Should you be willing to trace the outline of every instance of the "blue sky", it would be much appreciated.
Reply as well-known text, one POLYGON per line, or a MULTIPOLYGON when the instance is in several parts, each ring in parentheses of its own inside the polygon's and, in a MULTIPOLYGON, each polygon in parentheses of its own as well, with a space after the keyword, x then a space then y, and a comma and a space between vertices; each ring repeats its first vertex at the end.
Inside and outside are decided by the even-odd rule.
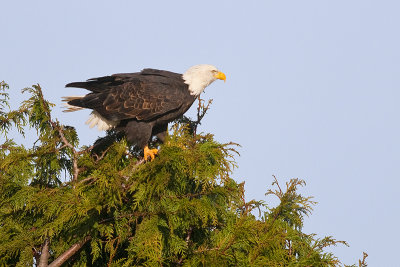
POLYGON ((207 89, 203 97, 215 99, 213 105, 201 128, 205 132, 213 132, 219 142, 233 141, 242 144, 239 166, 234 175, 237 180, 246 182, 247 199, 269 199, 264 194, 276 175, 281 183, 295 177, 305 179, 308 185, 301 190, 304 195, 313 195, 318 203, 312 216, 306 219, 305 231, 349 241, 350 247, 339 246, 331 250, 346 264, 355 263, 365 250, 369 255, 368 263, 372 266, 393 266, 400 234, 396 222, 400 219, 398 203, 400 164, 399 88, 400 74, 399 1, 340 0, 332 1, 190 1, 3 1, 0 5, 1 14, 0 19, 0 79, 10 83, 13 100, 16 104, 23 99, 19 89, 38 83, 43 87, 46 97, 58 105, 54 110, 54 115, 64 122, 77 128, 82 144, 92 143, 100 133, 84 125, 88 111, 71 114, 61 113, 60 96, 85 93, 83 90, 64 88, 65 83, 121 72, 135 72, 147 67, 183 72, 192 65, 203 63, 214 64, 227 75, 227 83, 216 82, 207 89))

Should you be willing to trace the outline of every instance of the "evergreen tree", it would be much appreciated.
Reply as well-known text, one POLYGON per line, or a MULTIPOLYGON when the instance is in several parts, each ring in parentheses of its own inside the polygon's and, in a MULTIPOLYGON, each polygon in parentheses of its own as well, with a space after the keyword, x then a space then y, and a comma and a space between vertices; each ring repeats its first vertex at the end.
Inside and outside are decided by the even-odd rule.
MULTIPOLYGON (((300 179, 291 179, 283 189, 275 178, 272 188, 266 193, 276 196, 280 202, 276 207, 271 207, 262 201, 245 201, 244 183, 239 184, 231 178, 232 170, 236 167, 234 159, 237 145, 233 143, 223 144, 217 142, 211 134, 198 133, 197 128, 210 105, 200 101, 196 120, 183 118, 173 124, 170 133, 157 158, 150 162, 144 162, 136 150, 128 146, 125 139, 112 131, 104 138, 96 142, 95 146, 79 147, 78 137, 73 127, 65 126, 51 116, 52 104, 45 100, 39 85, 24 89, 30 96, 17 110, 9 111, 7 85, 3 81, 0 85, 0 129, 1 133, 0 164, 0 265, 5 266, 237 266, 343 266, 338 258, 323 250, 329 246, 346 243, 330 237, 317 238, 315 234, 302 233, 304 217, 310 215, 314 203, 311 197, 304 197, 297 192, 298 187, 306 184, 300 179), (26 127, 36 129, 37 138, 30 148, 16 144, 8 135, 14 129, 24 136, 26 127)), ((365 266, 366 253, 358 265, 365 266)))

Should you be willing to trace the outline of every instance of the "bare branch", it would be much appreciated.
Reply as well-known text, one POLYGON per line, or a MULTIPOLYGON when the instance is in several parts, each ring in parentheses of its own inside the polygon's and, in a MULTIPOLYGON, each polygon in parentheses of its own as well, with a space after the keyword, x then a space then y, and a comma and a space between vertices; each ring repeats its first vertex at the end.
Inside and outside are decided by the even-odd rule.
POLYGON ((94 145, 93 145, 89 147, 87 147, 87 148, 77 152, 78 155, 83 154, 87 152, 90 152, 94 147, 94 145))
POLYGON ((43 245, 42 249, 39 263, 38 267, 47 267, 48 265, 48 260, 50 255, 49 252, 49 240, 47 237, 43 245))
MULTIPOLYGON (((108 148, 104 150, 100 156, 94 153, 93 154, 96 158, 96 162, 98 162, 103 159, 106 154, 110 149, 112 147, 108 147, 108 148)), ((92 148, 94 147, 93 145, 92 148)))
POLYGON ((76 253, 76 252, 80 250, 85 243, 90 240, 92 239, 90 238, 92 237, 88 236, 81 241, 74 244, 67 250, 56 259, 50 264, 49 263, 48 267, 56 267, 60 266, 76 253))
POLYGON ((88 181, 90 181, 92 182, 88 184, 91 184, 97 180, 99 178, 97 178, 90 176, 86 178, 79 181, 79 184, 82 184, 88 181))
POLYGON ((368 254, 364 252, 363 253, 363 259, 361 260, 359 260, 359 267, 365 267, 367 266, 366 259, 368 256, 368 254))

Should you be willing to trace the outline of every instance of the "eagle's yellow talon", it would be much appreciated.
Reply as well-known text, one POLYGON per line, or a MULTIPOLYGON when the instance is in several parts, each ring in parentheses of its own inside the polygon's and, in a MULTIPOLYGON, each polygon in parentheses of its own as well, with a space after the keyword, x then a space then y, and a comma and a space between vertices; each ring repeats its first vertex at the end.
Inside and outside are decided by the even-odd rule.
POLYGON ((147 160, 148 160, 149 156, 151 161, 153 161, 154 160, 155 156, 158 152, 158 149, 149 149, 148 146, 145 146, 144 151, 144 159, 147 160))

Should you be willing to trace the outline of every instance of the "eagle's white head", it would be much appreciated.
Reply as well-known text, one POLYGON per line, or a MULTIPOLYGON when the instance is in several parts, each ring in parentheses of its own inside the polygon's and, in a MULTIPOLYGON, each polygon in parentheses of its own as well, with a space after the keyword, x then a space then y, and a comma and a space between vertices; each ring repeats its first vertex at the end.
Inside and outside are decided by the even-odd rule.
POLYGON ((224 73, 220 72, 215 66, 206 64, 197 65, 190 67, 183 75, 184 82, 189 85, 189 90, 192 95, 200 95, 206 87, 216 80, 218 79, 226 81, 226 77, 224 73))

